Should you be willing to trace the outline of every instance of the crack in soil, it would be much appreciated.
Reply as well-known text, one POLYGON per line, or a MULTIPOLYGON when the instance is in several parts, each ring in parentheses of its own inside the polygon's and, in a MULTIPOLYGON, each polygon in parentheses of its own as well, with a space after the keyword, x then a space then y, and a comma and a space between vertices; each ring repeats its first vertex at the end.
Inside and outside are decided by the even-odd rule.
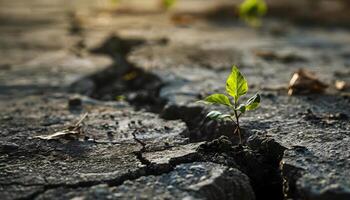
POLYGON ((159 164, 151 162, 142 155, 146 150, 143 147, 141 150, 134 152, 137 159, 145 166, 141 167, 134 171, 131 171, 115 179, 111 179, 96 181, 86 181, 70 184, 38 184, 26 185, 14 183, 12 184, 27 186, 25 187, 36 186, 42 186, 42 189, 26 197, 20 198, 18 199, 25 200, 34 199, 41 195, 49 190, 54 189, 60 188, 60 187, 73 189, 78 188, 85 188, 95 186, 101 184, 107 184, 109 187, 122 185, 126 181, 130 181, 135 180, 141 177, 146 176, 154 175, 155 176, 160 175, 165 173, 169 173, 174 170, 175 167, 181 164, 192 163, 200 160, 198 155, 187 155, 170 160, 169 163, 163 164, 159 164))
MULTIPOLYGON (((185 122, 189 130, 189 134, 184 136, 190 138, 191 142, 203 140, 209 141, 214 140, 201 146, 197 153, 171 159, 168 164, 155 164, 143 156, 146 151, 145 146, 139 151, 133 152, 136 157, 145 167, 138 169, 136 172, 123 176, 116 180, 109 180, 101 182, 89 182, 70 185, 68 187, 87 187, 102 183, 106 183, 111 186, 116 186, 121 184, 127 180, 134 180, 142 176, 157 175, 170 172, 179 164, 204 161, 222 164, 226 166, 237 168, 247 175, 251 179, 251 183, 257 199, 283 199, 282 176, 279 166, 285 148, 280 145, 272 139, 262 136, 253 136, 247 141, 248 147, 237 146, 239 139, 231 135, 234 128, 232 123, 225 122, 205 121, 205 109, 202 107, 196 107, 172 105, 166 105, 166 100, 159 97, 159 91, 164 85, 160 78, 156 75, 138 68, 127 60, 127 56, 134 47, 147 44, 144 40, 130 39, 124 39, 116 36, 112 36, 100 47, 91 51, 94 53, 100 53, 109 55, 115 61, 112 65, 103 71, 92 75, 72 85, 73 91, 82 93, 101 100, 115 100, 116 96, 125 95, 127 101, 137 109, 143 108, 147 111, 153 112, 159 114, 163 119, 170 120, 182 119, 185 122), (92 81, 94 87, 84 91, 78 87, 88 80, 92 81), (220 138, 223 134, 229 137, 220 138)), ((249 137, 245 133, 245 141, 249 137)), ((45 189, 53 189, 49 187, 45 189)))
MULTIPOLYGON (((68 184, 42 184, 24 185, 27 186, 43 186, 43 189, 28 196, 20 199, 26 200, 29 199, 35 199, 35 198, 49 190, 54 189, 61 187, 74 189, 75 188, 83 188, 90 187, 101 184, 106 184, 110 186, 118 186, 124 183, 125 181, 130 180, 134 180, 139 178, 143 176, 155 175, 159 175, 161 174, 170 172, 175 166, 173 166, 161 164, 160 165, 152 163, 148 161, 146 166, 136 169, 138 170, 128 172, 128 173, 122 175, 116 179, 111 179, 96 181, 85 181, 76 183, 68 184)), ((147 160, 145 159, 140 159, 140 162, 144 164, 142 160, 147 160)), ((139 159, 137 155, 135 156, 139 159)))

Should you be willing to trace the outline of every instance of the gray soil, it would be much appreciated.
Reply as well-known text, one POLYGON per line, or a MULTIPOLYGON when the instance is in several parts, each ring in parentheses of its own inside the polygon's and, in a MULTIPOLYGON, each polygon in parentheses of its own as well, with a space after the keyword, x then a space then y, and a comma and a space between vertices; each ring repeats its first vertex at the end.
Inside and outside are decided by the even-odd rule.
MULTIPOLYGON (((350 90, 339 91, 334 88, 334 81, 339 80, 350 83, 350 31, 343 27, 329 27, 327 23, 316 26, 302 26, 286 20, 265 19, 261 28, 251 28, 232 16, 210 9, 211 1, 199 4, 194 0, 179 4, 174 11, 167 13, 152 10, 152 5, 145 5, 143 10, 130 8, 117 11, 95 1, 10 1, 0 0, 0 199, 219 199, 240 199, 244 200, 265 199, 350 199, 350 90), (238 145, 238 137, 233 134, 234 124, 224 121, 215 122, 204 118, 209 108, 194 102, 212 93, 224 91, 225 81, 232 64, 236 64, 247 78, 250 87, 247 97, 259 91, 263 102, 258 110, 245 114, 241 119, 245 146, 238 145), (287 96, 287 87, 292 73, 302 68, 316 72, 318 79, 329 85, 325 93, 287 96), (78 121, 87 112, 78 134, 72 134, 52 140, 37 138, 64 130, 78 121), (182 23, 170 19, 175 12, 184 17, 182 23), (198 9, 191 14, 191 7, 198 9)), ((214 107, 221 111, 228 111, 221 107, 214 107)), ((298 20, 306 16, 293 16, 298 20)), ((345 17, 340 14, 338 22, 345 17)))

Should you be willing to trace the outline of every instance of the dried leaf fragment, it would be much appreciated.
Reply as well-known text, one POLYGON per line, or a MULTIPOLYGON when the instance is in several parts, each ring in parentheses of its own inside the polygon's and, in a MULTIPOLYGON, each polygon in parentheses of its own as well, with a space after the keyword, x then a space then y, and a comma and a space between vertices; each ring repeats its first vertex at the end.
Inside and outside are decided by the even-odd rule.
POLYGON ((78 139, 83 133, 82 128, 82 124, 83 120, 87 117, 87 113, 85 113, 79 120, 78 122, 71 126, 65 129, 54 133, 46 136, 44 135, 40 136, 36 136, 33 138, 37 138, 45 140, 54 140, 63 138, 68 139, 78 139))
POLYGON ((56 132, 50 135, 44 136, 38 136, 34 137, 37 138, 45 140, 52 140, 59 139, 65 137, 63 138, 68 138, 75 137, 73 136, 79 134, 79 132, 77 131, 71 131, 67 129, 64 129, 64 130, 56 132))
POLYGON ((298 71, 294 73, 289 83, 288 91, 288 95, 303 94, 319 93, 323 93, 324 91, 328 86, 328 85, 320 81, 315 74, 315 73, 308 70, 303 69, 299 69, 298 71))

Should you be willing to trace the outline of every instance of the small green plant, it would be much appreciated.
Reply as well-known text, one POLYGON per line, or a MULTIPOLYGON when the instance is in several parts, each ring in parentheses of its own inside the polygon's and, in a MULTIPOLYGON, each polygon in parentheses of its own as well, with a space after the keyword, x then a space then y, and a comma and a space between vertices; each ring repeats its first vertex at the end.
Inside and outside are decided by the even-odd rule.
POLYGON ((249 24, 253 26, 259 26, 260 24, 260 18, 266 14, 267 10, 267 6, 264 0, 245 0, 244 2, 240 4, 239 9, 239 16, 245 21, 249 24))
POLYGON ((221 94, 213 94, 198 102, 209 104, 219 104, 228 107, 232 110, 232 114, 224 114, 218 111, 212 111, 207 114, 207 118, 210 118, 215 120, 224 119, 228 119, 232 121, 237 125, 235 131, 234 129, 234 134, 238 134, 240 140, 240 144, 242 144, 242 137, 240 128, 239 119, 246 111, 254 110, 259 107, 260 101, 260 95, 256 94, 250 98, 243 104, 239 104, 239 98, 247 93, 248 89, 248 83, 244 76, 240 73, 239 69, 235 66, 233 66, 232 71, 228 77, 226 81, 226 93, 229 95, 221 94), (232 97, 233 101, 230 100, 232 97))

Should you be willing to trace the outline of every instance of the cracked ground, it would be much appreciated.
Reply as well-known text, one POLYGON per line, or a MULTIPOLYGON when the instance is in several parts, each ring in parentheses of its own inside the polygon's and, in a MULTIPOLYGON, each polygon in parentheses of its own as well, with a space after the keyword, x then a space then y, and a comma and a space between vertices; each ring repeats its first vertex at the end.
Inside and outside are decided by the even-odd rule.
MULTIPOLYGON (((306 199, 311 200, 350 199, 350 44, 349 17, 342 9, 350 7, 346 1, 323 2, 311 13, 308 1, 270 1, 269 14, 260 27, 251 27, 241 21, 231 11, 238 1, 223 1, 217 4, 207 0, 179 1, 175 7, 167 12, 159 10, 156 3, 133 1, 118 6, 108 1, 61 1, 57 0, 13 1, 0 0, 0 199, 219 199, 240 199, 244 200, 265 199, 306 199), (225 121, 212 121, 204 119, 210 108, 195 102, 212 93, 224 91, 226 78, 235 63, 249 81, 249 95, 260 93, 262 100, 260 108, 243 116, 241 120, 245 145, 238 145, 239 138, 233 134, 234 125, 225 121), (301 68, 314 72, 317 79, 329 87, 322 93, 306 93, 288 96, 288 85, 293 73, 301 68), (69 134, 49 139, 50 135, 64 132, 69 134), (341 90, 335 86, 336 81, 346 83, 341 90), (292 14, 284 11, 293 10, 292 14)), ((213 107, 224 112, 225 108, 213 107)))

